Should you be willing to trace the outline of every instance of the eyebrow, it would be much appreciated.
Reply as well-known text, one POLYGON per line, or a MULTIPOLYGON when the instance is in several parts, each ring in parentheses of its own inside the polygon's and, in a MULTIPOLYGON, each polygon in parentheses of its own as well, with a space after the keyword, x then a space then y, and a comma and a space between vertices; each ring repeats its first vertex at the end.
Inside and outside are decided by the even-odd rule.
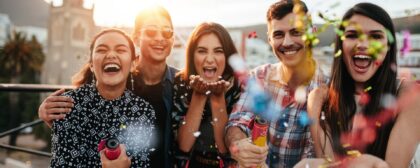
MULTIPOLYGON (((102 47, 109 48, 107 49, 111 48, 107 45, 103 44, 100 44, 98 45, 94 48, 102 47)), ((128 46, 124 44, 119 44, 115 46, 115 48, 122 47, 127 47, 128 49, 128 46)))
MULTIPOLYGON (((373 30, 369 31, 369 33, 384 33, 384 31, 380 30, 373 30)), ((349 29, 351 30, 347 30, 344 32, 357 33, 358 33, 358 31, 354 29, 349 29)))

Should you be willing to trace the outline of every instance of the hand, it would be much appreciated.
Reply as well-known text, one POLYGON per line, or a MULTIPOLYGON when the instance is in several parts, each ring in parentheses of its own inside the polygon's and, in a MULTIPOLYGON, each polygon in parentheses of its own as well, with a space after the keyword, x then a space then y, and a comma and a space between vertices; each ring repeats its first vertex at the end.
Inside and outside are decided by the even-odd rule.
POLYGON ((323 104, 324 104, 328 97, 328 87, 325 85, 321 85, 321 86, 314 89, 309 93, 308 98, 308 114, 311 119, 315 121, 316 121, 319 119, 320 113, 321 113, 323 104))
POLYGON ((102 168, 129 168, 131 165, 131 159, 127 156, 126 152, 126 148, 124 144, 120 144, 121 152, 121 153, 118 158, 114 160, 110 160, 105 156, 104 151, 106 150, 101 150, 100 153, 100 157, 102 165, 102 168))
POLYGON ((239 140, 232 143, 230 148, 229 148, 232 158, 236 160, 238 163, 240 167, 249 168, 247 167, 263 166, 265 165, 265 161, 268 153, 268 146, 260 147, 253 144, 252 144, 248 137, 243 139, 239 140))
POLYGON ((208 86, 206 81, 198 75, 191 75, 190 78, 190 86, 193 90, 194 91, 200 94, 204 94, 207 95, 209 90, 208 86))
POLYGON ((50 95, 43 101, 38 110, 38 114, 39 118, 43 120, 49 127, 51 127, 53 120, 62 119, 65 117, 66 113, 69 113, 74 105, 73 104, 73 99, 69 97, 63 96, 58 96, 62 94, 63 94, 65 90, 64 89, 60 89, 50 95))
POLYGON ((221 81, 212 82, 208 83, 208 89, 212 92, 210 93, 216 96, 224 96, 224 94, 227 90, 229 88, 230 82, 223 80, 219 80, 221 81))

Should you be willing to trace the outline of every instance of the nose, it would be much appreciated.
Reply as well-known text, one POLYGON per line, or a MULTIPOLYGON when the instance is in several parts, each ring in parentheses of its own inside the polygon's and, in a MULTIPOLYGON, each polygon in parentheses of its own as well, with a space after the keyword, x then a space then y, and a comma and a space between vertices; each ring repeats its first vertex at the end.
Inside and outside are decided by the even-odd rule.
POLYGON ((111 50, 106 56, 107 59, 113 59, 117 58, 117 51, 111 50))
POLYGON ((357 41, 356 48, 358 51, 363 51, 367 50, 367 49, 369 45, 369 40, 367 38, 363 38, 363 37, 361 38, 357 41))
POLYGON ((286 33, 284 37, 284 39, 282 45, 284 46, 288 46, 293 45, 294 42, 293 41, 289 33, 286 33))
POLYGON ((214 62, 215 62, 215 58, 214 53, 210 53, 206 55, 205 60, 206 63, 210 64, 214 62))

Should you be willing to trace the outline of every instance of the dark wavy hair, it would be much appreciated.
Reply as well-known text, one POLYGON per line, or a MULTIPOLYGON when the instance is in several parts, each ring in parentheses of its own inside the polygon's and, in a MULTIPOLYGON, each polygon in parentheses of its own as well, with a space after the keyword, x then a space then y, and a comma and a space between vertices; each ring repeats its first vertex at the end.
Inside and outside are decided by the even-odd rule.
POLYGON ((81 70, 75 74, 72 78, 72 84, 77 87, 79 87, 84 84, 91 82, 92 82, 93 78, 93 72, 91 72, 90 67, 92 63, 92 56, 95 43, 98 38, 107 33, 111 33, 112 32, 120 34, 128 41, 131 55, 133 61, 135 58, 135 51, 134 44, 130 37, 122 30, 113 28, 109 28, 111 29, 105 29, 100 32, 94 36, 91 42, 90 47, 89 59, 87 63, 83 66, 81 70))
MULTIPOLYGON (((338 154, 344 154, 345 150, 340 143, 340 135, 350 130, 349 124, 356 112, 356 103, 354 98, 355 90, 355 82, 347 70, 343 57, 343 53, 339 56, 334 58, 332 69, 331 80, 329 88, 329 97, 328 102, 324 109, 326 113, 326 118, 325 122, 321 122, 321 126, 326 133, 328 138, 331 140, 334 151, 338 154)), ((396 65, 396 56, 397 50, 396 43, 391 41, 388 37, 388 51, 382 64, 371 78, 366 82, 366 86, 373 86, 368 92, 371 98, 369 102, 364 108, 363 114, 367 116, 372 116, 384 110, 380 105, 380 100, 384 94, 388 94, 397 95, 397 75, 395 71, 391 69, 391 65, 396 65)), ((359 3, 354 6, 345 13, 342 19, 343 21, 348 20, 355 15, 363 15, 375 21, 384 26, 395 39, 395 32, 392 20, 386 11, 382 8, 374 4, 368 3, 359 3)), ((375 142, 367 147, 366 152, 384 159, 386 151, 389 135, 393 125, 394 121, 390 121, 377 129, 378 133, 375 142)), ((343 42, 338 34, 336 37, 335 52, 342 51, 342 46, 343 42)), ((344 31, 345 27, 341 26, 339 29, 344 31)))

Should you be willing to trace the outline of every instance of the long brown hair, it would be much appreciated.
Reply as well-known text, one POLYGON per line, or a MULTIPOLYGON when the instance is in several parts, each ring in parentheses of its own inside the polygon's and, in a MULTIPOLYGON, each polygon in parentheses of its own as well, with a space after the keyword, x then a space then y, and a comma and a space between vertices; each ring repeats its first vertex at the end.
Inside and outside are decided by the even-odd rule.
MULTIPOLYGON (((341 134, 350 130, 349 124, 356 112, 356 103, 354 98, 355 90, 355 82, 347 70, 343 58, 343 53, 339 56, 334 58, 332 70, 331 79, 329 90, 329 97, 327 105, 325 109, 326 115, 326 122, 321 122, 321 126, 327 134, 332 143, 334 151, 338 154, 344 154, 345 151, 340 143, 340 136, 341 134)), ((364 108, 363 114, 367 116, 372 116, 377 114, 384 109, 380 105, 380 100, 384 94, 391 94, 396 96, 397 92, 396 76, 397 76, 396 72, 390 68, 392 65, 396 65, 396 43, 391 41, 388 37, 388 47, 389 49, 382 64, 375 73, 372 78, 369 79, 366 86, 372 86, 368 93, 371 98, 369 102, 364 108)), ((394 26, 390 17, 386 11, 379 6, 369 3, 359 3, 347 11, 344 15, 342 20, 349 20, 352 16, 357 14, 365 16, 381 24, 388 30, 390 35, 395 39, 395 33, 394 26)), ((382 125, 378 130, 377 138, 374 143, 369 145, 366 152, 382 158, 384 157, 386 151, 387 143, 390 131, 393 125, 393 121, 382 125)), ((343 42, 339 35, 336 36, 335 52, 342 51, 342 46, 343 42)), ((341 26, 340 30, 344 31, 345 27, 341 26)))
POLYGON ((91 82, 94 78, 94 74, 93 73, 90 69, 90 67, 92 63, 92 57, 94 46, 96 42, 97 39, 104 34, 113 32, 121 34, 128 41, 131 55, 133 61, 135 58, 135 50, 133 42, 129 36, 122 30, 113 28, 109 29, 105 29, 100 32, 94 36, 90 45, 90 49, 89 58, 88 62, 82 67, 80 71, 73 75, 72 80, 72 85, 79 87, 84 84, 91 82))

